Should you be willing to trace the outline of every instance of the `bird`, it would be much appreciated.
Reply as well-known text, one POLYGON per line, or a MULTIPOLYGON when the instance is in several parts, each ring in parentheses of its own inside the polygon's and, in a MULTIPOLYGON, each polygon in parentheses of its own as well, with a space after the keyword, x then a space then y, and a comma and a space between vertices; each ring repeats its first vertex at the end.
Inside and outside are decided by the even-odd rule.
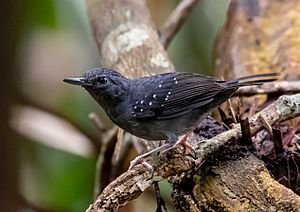
POLYGON ((65 78, 63 82, 81 86, 89 92, 90 94, 103 109, 112 121, 117 125, 133 135, 151 141, 159 141, 166 140, 165 144, 157 148, 139 156, 131 162, 130 168, 145 159, 149 155, 169 149, 181 144, 192 151, 193 147, 187 141, 188 136, 213 108, 217 107, 232 96, 238 88, 246 86, 259 85, 277 80, 278 73, 272 73, 258 74, 241 77, 227 81, 218 79, 214 77, 195 73, 175 72, 170 72, 132 79, 128 79, 118 71, 111 68, 101 67, 96 67, 89 70, 80 77, 65 78))

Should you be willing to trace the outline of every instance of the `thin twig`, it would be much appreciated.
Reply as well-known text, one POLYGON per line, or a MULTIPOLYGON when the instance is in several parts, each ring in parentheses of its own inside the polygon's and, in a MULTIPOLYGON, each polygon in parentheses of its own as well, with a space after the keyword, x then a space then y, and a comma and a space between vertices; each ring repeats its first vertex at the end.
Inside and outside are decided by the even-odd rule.
POLYGON ((158 182, 155 182, 154 185, 155 193, 156 197, 157 207, 156 212, 160 212, 167 211, 165 203, 162 197, 161 198, 160 190, 158 182))
POLYGON ((172 13, 170 15, 164 24, 161 28, 159 32, 160 32, 160 40, 163 46, 167 49, 171 41, 190 14, 195 5, 200 1, 198 0, 182 0, 172 13))
POLYGON ((121 151, 117 162, 115 164, 113 160, 112 163, 111 161, 112 167, 110 171, 110 181, 112 181, 126 170, 128 170, 127 169, 129 165, 128 160, 128 156, 132 154, 131 153, 133 145, 131 141, 132 135, 129 135, 128 133, 124 135, 124 140, 122 146, 122 151, 121 151))
POLYGON ((228 108, 229 112, 232 116, 234 123, 237 123, 237 119, 235 111, 234 111, 231 99, 229 99, 227 100, 228 106, 228 108))
POLYGON ((242 139, 241 144, 244 145, 248 145, 248 146, 252 145, 251 133, 250 130, 249 121, 248 117, 244 119, 241 119, 240 122, 242 134, 242 139))
POLYGON ((62 113, 59 111, 33 100, 19 93, 18 92, 17 99, 18 97, 17 101, 22 104, 26 106, 30 106, 46 112, 52 114, 50 115, 57 116, 65 120, 74 126, 77 130, 88 138, 91 142, 95 148, 96 152, 97 151, 100 149, 99 146, 99 142, 98 138, 91 133, 83 127, 77 122, 70 117, 63 113, 62 113))
POLYGON ((113 164, 116 165, 118 163, 120 156, 123 143, 124 137, 124 130, 120 128, 118 128, 117 139, 117 140, 114 151, 112 161, 113 164))
POLYGON ((275 81, 277 82, 267 83, 262 85, 256 86, 250 86, 241 88, 233 95, 238 96, 250 96, 260 94, 280 94, 299 93, 300 91, 300 81, 275 81))
POLYGON ((262 114, 261 116, 260 114, 259 119, 261 123, 263 127, 264 125, 265 130, 266 129, 272 136, 273 134, 272 128, 270 124, 262 114))
POLYGON ((114 138, 116 137, 118 128, 119 127, 115 126, 112 128, 103 135, 102 134, 102 139, 101 148, 99 152, 98 157, 96 163, 95 177, 94 184, 94 196, 95 200, 96 198, 100 193, 102 191, 103 185, 100 183, 103 183, 101 179, 102 179, 102 175, 107 173, 103 173, 103 165, 105 162, 110 163, 110 161, 105 161, 105 154, 107 150, 109 143, 111 143, 114 138))
POLYGON ((11 108, 10 126, 13 130, 22 136, 36 140, 36 142, 41 143, 54 148, 69 152, 73 154, 79 155, 85 157, 94 157, 98 150, 93 146, 91 141, 83 134, 71 124, 62 118, 34 107, 21 105, 17 105, 11 108))
POLYGON ((282 139, 282 133, 281 135, 280 127, 277 125, 275 125, 272 129, 273 134, 273 138, 275 151, 277 157, 284 152, 284 149, 282 139))
POLYGON ((107 130, 108 130, 105 126, 104 124, 97 114, 93 112, 91 112, 88 117, 90 118, 88 119, 91 119, 95 125, 100 131, 101 132, 103 133, 104 132, 107 130))

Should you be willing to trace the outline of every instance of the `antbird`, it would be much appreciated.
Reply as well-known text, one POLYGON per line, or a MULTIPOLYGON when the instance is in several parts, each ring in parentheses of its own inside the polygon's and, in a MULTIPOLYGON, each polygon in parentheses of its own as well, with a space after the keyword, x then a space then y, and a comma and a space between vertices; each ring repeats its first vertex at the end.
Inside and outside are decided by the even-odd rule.
POLYGON ((112 121, 117 125, 135 136, 149 140, 167 140, 165 144, 149 152, 139 156, 131 162, 131 167, 142 159, 149 155, 172 147, 180 143, 189 149, 193 149, 191 145, 187 143, 187 136, 199 123, 208 112, 230 98, 239 87, 255 85, 259 85, 276 80, 278 73, 256 74, 227 81, 223 80, 219 80, 213 77, 192 73, 185 73, 173 72, 135 79, 128 79, 115 70, 108 68, 93 68, 80 77, 63 79, 66 82, 84 87, 105 111, 112 121))

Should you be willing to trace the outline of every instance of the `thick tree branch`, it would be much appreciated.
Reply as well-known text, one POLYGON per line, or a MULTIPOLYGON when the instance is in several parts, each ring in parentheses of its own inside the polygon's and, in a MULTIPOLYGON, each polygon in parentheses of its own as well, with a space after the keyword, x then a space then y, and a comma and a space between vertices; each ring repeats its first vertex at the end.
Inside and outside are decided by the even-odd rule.
POLYGON ((120 0, 116 1, 106 0, 87 0, 88 12, 92 28, 100 54, 102 65, 118 69, 121 73, 130 78, 134 78, 147 75, 169 71, 174 71, 174 67, 163 47, 159 39, 156 29, 152 20, 147 6, 145 0, 120 0))
MULTIPOLYGON (((156 157, 149 158, 149 163, 152 164, 155 168, 153 175, 141 165, 135 166, 132 170, 128 171, 120 176, 106 187, 102 193, 97 199, 94 204, 91 205, 87 211, 116 211, 119 207, 127 204, 131 200, 136 198, 147 189, 155 182, 173 176, 178 175, 184 172, 187 173, 199 168, 203 162, 207 159, 208 155, 212 154, 225 144, 237 139, 241 137, 241 130, 239 125, 235 125, 232 129, 218 135, 211 139, 205 141, 197 140, 192 142, 196 152, 196 156, 195 158, 189 155, 175 154, 180 152, 180 147, 168 152, 163 153, 156 157)), ((263 116, 267 120, 270 125, 287 120, 300 115, 300 94, 288 96, 283 96, 260 112, 250 118, 249 122, 252 136, 264 127, 260 120, 259 116, 263 116)), ((295 197, 295 202, 300 208, 300 199, 295 197)), ((264 196, 268 194, 262 189, 260 194, 264 196)))
POLYGON ((300 198, 294 193, 278 182, 273 180, 268 171, 265 167, 264 163, 253 155, 249 155, 249 156, 221 162, 213 166, 207 171, 203 172, 198 175, 191 176, 186 179, 179 179, 179 182, 175 183, 175 187, 172 196, 175 201, 175 206, 178 211, 199 211, 199 208, 211 209, 211 211, 298 211, 300 202, 300 198), (188 181, 195 186, 191 189, 187 189, 187 191, 182 191, 183 183, 188 181))

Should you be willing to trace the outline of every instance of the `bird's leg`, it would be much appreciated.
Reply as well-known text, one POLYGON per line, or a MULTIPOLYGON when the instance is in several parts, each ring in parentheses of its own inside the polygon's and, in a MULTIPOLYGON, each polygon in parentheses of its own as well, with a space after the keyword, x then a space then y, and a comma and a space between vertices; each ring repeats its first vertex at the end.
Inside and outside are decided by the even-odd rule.
POLYGON ((150 155, 155 154, 155 153, 160 152, 165 149, 169 148, 171 144, 169 143, 167 143, 163 145, 150 151, 138 156, 133 160, 130 163, 129 169, 128 170, 132 169, 134 165, 141 163, 143 165, 148 169, 152 171, 153 171, 153 169, 152 164, 151 166, 148 162, 147 163, 144 159, 150 155))
POLYGON ((176 146, 180 144, 184 146, 184 148, 191 150, 189 151, 194 151, 194 149, 192 145, 188 143, 188 138, 191 132, 189 132, 187 133, 179 138, 179 139, 175 144, 174 146, 176 146))
POLYGON ((132 169, 134 165, 139 164, 139 163, 143 165, 148 169, 152 171, 153 171, 153 167, 149 163, 144 160, 147 156, 154 154, 158 152, 164 151, 165 152, 170 150, 174 148, 180 144, 184 146, 185 149, 189 149, 192 153, 193 152, 195 151, 192 145, 188 143, 188 139, 189 135, 194 131, 191 131, 181 136, 175 144, 170 143, 166 143, 163 145, 150 151, 138 156, 133 160, 130 163, 129 169, 128 170, 132 169))
POLYGON ((188 149, 192 152, 196 152, 195 151, 192 145, 188 143, 188 138, 190 134, 191 133, 194 131, 191 131, 179 137, 178 141, 173 145, 169 148, 163 151, 165 151, 165 152, 170 150, 176 147, 180 144, 184 146, 184 149, 188 149))

